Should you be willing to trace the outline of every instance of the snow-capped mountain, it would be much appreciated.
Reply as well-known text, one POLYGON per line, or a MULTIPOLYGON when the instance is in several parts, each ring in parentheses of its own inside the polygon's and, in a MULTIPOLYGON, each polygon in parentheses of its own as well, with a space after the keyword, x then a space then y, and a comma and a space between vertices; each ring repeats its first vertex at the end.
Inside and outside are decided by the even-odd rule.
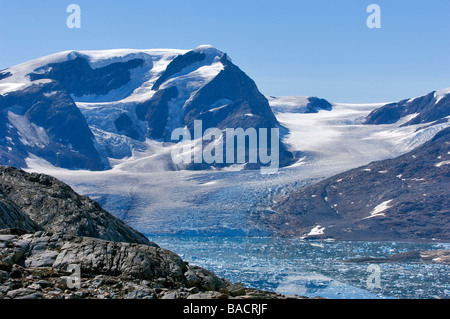
MULTIPOLYGON (((164 170, 175 169, 169 158, 171 144, 171 133, 175 128, 185 127, 192 132, 195 120, 203 120, 203 130, 214 127, 223 130, 227 128, 282 128, 273 113, 266 98, 260 93, 254 81, 236 66, 226 54, 210 46, 201 46, 193 50, 141 50, 65 51, 18 65, 0 72, 0 104, 1 108, 0 127, 3 139, 0 145, 0 158, 2 164, 26 167, 26 158, 40 157, 55 166, 73 169, 103 170, 111 167, 118 160, 134 156, 150 157, 153 164, 164 170)), ((281 143, 280 162, 282 166, 292 162, 292 155, 281 143)))

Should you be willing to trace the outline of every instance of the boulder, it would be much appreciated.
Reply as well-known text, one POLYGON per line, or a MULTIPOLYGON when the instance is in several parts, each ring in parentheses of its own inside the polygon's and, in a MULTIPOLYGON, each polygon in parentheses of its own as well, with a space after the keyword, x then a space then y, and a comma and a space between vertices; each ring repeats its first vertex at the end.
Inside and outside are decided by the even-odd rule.
POLYGON ((236 283, 227 287, 228 290, 231 296, 235 297, 240 296, 242 296, 246 294, 246 290, 243 284, 241 283, 236 283))
POLYGON ((37 290, 26 288, 20 288, 18 289, 9 291, 6 295, 7 298, 16 299, 43 299, 43 294, 40 292, 35 291, 37 290))

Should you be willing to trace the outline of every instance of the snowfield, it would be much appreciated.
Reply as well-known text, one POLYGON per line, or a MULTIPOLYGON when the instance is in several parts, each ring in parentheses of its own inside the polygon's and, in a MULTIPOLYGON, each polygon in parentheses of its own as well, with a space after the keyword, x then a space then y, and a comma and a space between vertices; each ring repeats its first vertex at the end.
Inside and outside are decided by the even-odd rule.
POLYGON ((77 57, 81 57, 85 58, 93 69, 102 67, 117 62, 126 62, 132 59, 141 58, 148 62, 149 60, 153 64, 152 68, 154 72, 163 72, 167 66, 176 56, 188 52, 188 50, 160 49, 141 50, 127 49, 116 49, 112 50, 88 51, 64 51, 22 63, 7 70, 13 74, 7 80, 9 86, 5 85, 0 91, 0 95, 17 89, 21 86, 31 84, 27 75, 30 73, 30 70, 35 70, 52 63, 58 63, 68 61, 77 57))

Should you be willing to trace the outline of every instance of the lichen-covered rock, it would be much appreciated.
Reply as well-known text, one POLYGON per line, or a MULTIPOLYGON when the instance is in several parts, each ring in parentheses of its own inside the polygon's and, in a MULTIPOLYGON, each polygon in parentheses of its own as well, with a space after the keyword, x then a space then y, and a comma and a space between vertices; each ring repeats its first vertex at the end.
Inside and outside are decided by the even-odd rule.
POLYGON ((36 224, 28 215, 24 213, 5 195, 0 188, 0 229, 4 229, 17 228, 27 231, 36 231, 41 230, 41 227, 36 224))
POLYGON ((241 296, 246 294, 246 290, 243 284, 241 283, 237 283, 229 286, 228 288, 230 295, 234 297, 241 296))
POLYGON ((204 290, 209 291, 218 291, 222 288, 226 286, 225 282, 217 276, 211 272, 203 268, 196 266, 190 266, 186 277, 191 281, 191 285, 193 284, 200 287, 204 290))
POLYGON ((26 288, 19 288, 19 289, 8 291, 7 295, 6 293, 6 298, 17 299, 43 299, 43 294, 40 292, 35 291, 37 290, 26 288))
POLYGON ((149 289, 137 289, 133 291, 129 293, 128 292, 127 299, 155 299, 156 297, 153 292, 149 289))
POLYGON ((155 245, 148 240, 144 235, 133 229, 117 218, 105 211, 99 204, 88 197, 79 195, 64 183, 48 175, 33 173, 28 173, 12 167, 0 166, 0 209, 5 213, 0 215, 0 229, 7 228, 20 228, 31 231, 41 230, 67 235, 93 237, 113 241, 155 245))

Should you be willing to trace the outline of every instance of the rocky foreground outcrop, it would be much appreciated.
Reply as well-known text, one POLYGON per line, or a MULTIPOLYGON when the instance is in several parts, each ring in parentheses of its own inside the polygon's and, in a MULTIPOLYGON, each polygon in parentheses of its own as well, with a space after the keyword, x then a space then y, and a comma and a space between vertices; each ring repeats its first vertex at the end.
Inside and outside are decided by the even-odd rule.
POLYGON ((144 235, 133 229, 117 218, 105 211, 99 204, 88 197, 79 195, 66 184, 51 176, 35 173, 28 173, 12 167, 0 166, 0 208, 2 212, 0 219, 0 229, 11 228, 18 228, 30 231, 36 231, 41 230, 68 235, 92 237, 112 241, 145 244, 152 244, 144 235), (11 217, 14 213, 15 217, 11 217))
POLYGON ((35 233, 19 235, 13 230, 3 230, 0 236, 0 299, 80 299, 84 298, 95 299, 220 299, 237 298, 260 299, 282 299, 286 297, 274 293, 245 288, 242 284, 232 284, 203 268, 191 265, 184 261, 176 254, 163 248, 142 244, 105 241, 100 239, 85 237, 69 236, 40 231, 35 233), (78 266, 80 271, 79 287, 73 284, 74 274, 69 271, 69 266, 78 266))

